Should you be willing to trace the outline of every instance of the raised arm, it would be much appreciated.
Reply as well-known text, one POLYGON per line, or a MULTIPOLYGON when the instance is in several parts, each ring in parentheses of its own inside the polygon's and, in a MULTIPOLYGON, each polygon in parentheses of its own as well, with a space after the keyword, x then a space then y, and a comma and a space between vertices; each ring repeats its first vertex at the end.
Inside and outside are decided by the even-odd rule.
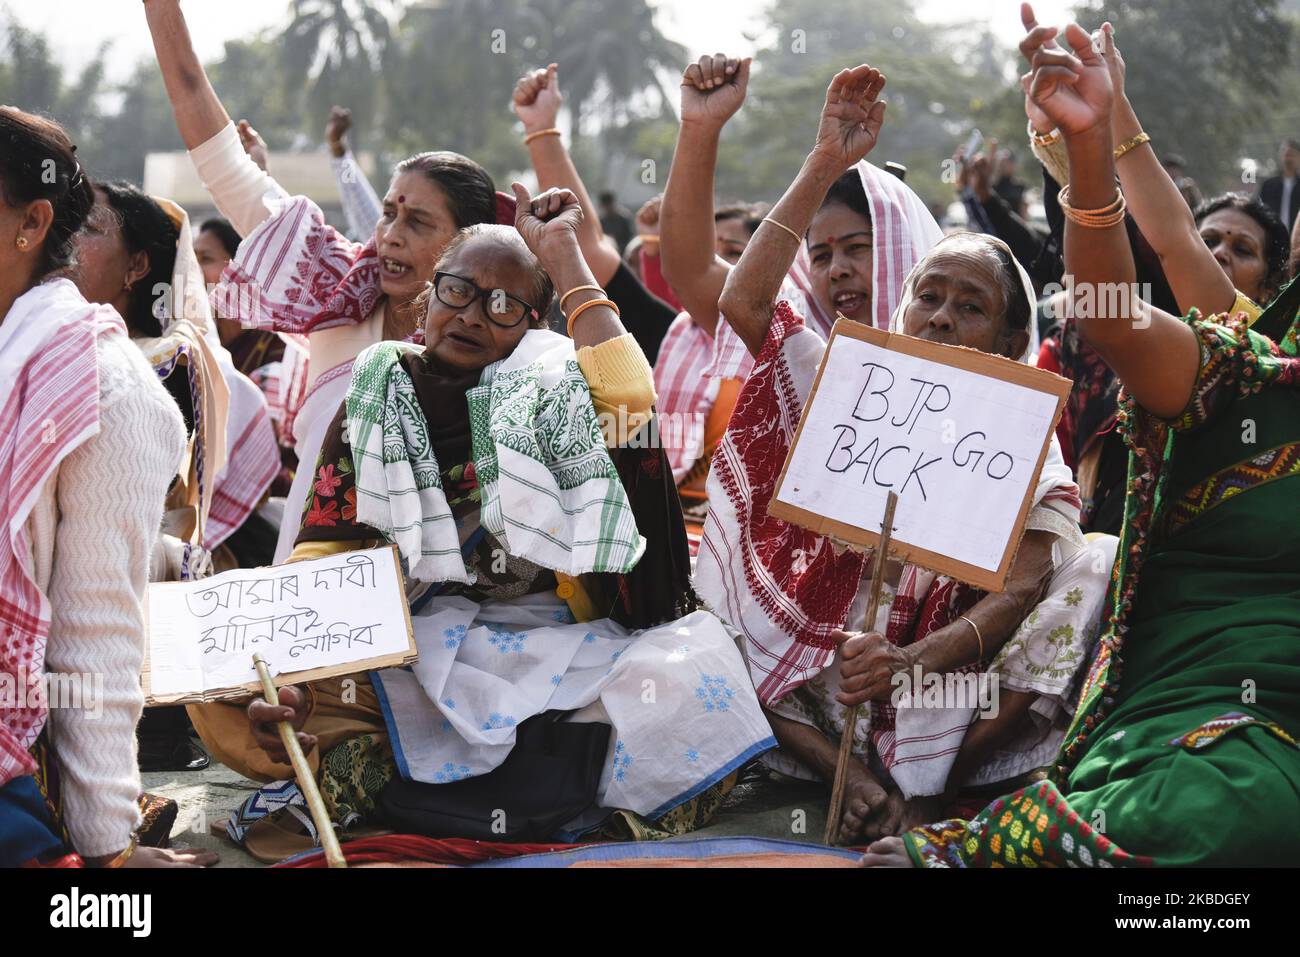
MULTIPOLYGON (((1130 214, 1157 256, 1180 309, 1185 312, 1196 307, 1207 314, 1229 311, 1236 300, 1237 292, 1201 236, 1191 210, 1178 188, 1160 162, 1150 142, 1143 142, 1128 148, 1115 162, 1130 214)), ((1108 22, 1102 29, 1102 53, 1107 62, 1115 91, 1114 107, 1111 119, 1112 140, 1116 148, 1132 144, 1144 130, 1124 90, 1125 64, 1114 42, 1113 29, 1108 22)))
POLYGON ((577 238, 583 212, 575 194, 569 190, 548 190, 531 199, 523 186, 515 182, 512 187, 517 203, 516 228, 547 271, 562 302, 579 365, 590 387, 592 403, 599 420, 619 423, 613 431, 602 425, 608 447, 624 445, 651 421, 656 398, 652 370, 641 348, 627 331, 607 296, 596 288, 595 278, 583 255, 577 238))
MULTIPOLYGON (((582 253, 578 238, 583 212, 576 195, 568 189, 550 189, 530 198, 523 184, 515 183, 511 185, 516 199, 516 228, 551 277, 557 295, 562 296, 582 286, 600 286, 582 253)), ((627 333, 614 309, 603 303, 582 311, 570 331, 576 347, 594 346, 627 333)), ((606 298, 601 292, 584 288, 566 299, 563 307, 566 315, 572 315, 584 302, 606 298)))
POLYGON ((179 0, 144 0, 145 11, 157 58, 179 130, 187 149, 192 150, 211 139, 232 122, 214 90, 194 49, 179 0))
MULTIPOLYGON (((1177 416, 1188 403, 1199 368, 1199 350, 1195 332, 1182 321, 1139 300, 1135 286, 1136 274, 1132 253, 1122 219, 1104 228, 1080 225, 1062 202, 1065 214, 1065 272, 1073 276, 1073 311, 1081 334, 1111 366, 1135 400, 1153 414, 1167 419, 1177 416)), ((1063 35, 1071 51, 1046 45, 1056 34, 1056 28, 1035 27, 1020 44, 1032 67, 1026 88, 1037 106, 1055 122, 1066 141, 1070 170, 1068 204, 1074 211, 1095 212, 1112 206, 1117 198, 1111 124, 1113 89, 1106 61, 1093 47, 1092 38, 1076 24, 1070 24, 1063 35)))
POLYGON ((546 68, 532 71, 517 82, 512 98, 512 106, 523 124, 531 161, 538 178, 540 190, 569 189, 581 206, 582 216, 576 233, 582 254, 599 284, 603 286, 613 277, 621 261, 619 253, 604 235, 599 217, 558 131, 557 120, 563 98, 558 81, 558 66, 553 63, 546 68))
MULTIPOLYGON (((1130 215, 1158 258, 1180 309, 1187 311, 1194 307, 1210 314, 1230 310, 1236 299, 1236 290, 1202 239, 1189 206, 1161 163, 1149 142, 1135 142, 1144 131, 1125 92, 1125 63, 1114 42, 1113 29, 1109 23, 1104 25, 1099 38, 1114 92, 1110 126, 1113 146, 1126 148, 1115 164, 1130 215)), ((1038 27, 1031 4, 1023 3, 1021 17, 1028 32, 1038 27)), ((1026 105, 1033 121, 1032 108, 1026 105)), ((1056 44, 1049 40, 1048 49, 1056 44)))
POLYGON ((885 102, 878 99, 887 79, 877 70, 865 64, 838 72, 828 89, 815 144, 795 179, 755 235, 727 279, 718 308, 754 357, 758 355, 767 336, 776 297, 807 231, 828 190, 838 177, 870 153, 876 144, 885 114, 885 102))
POLYGON ((719 141, 722 129, 743 104, 747 90, 751 59, 736 60, 720 55, 706 56, 686 68, 681 85, 681 127, 660 211, 660 263, 664 277, 681 304, 697 325, 712 335, 718 320, 718 302, 731 267, 715 255, 714 183, 719 141))
POLYGON ((215 93, 194 50, 178 0, 145 0, 145 11, 157 58, 179 130, 199 175, 222 215, 246 238, 270 213, 267 198, 287 198, 287 194, 265 170, 264 144, 245 121, 237 130, 215 93), (249 155, 258 153, 261 146, 261 162, 249 155))
POLYGON ((341 203, 351 238, 355 241, 365 243, 372 234, 382 213, 382 201, 356 161, 347 144, 347 133, 352 124, 351 111, 334 105, 326 126, 325 135, 341 203))

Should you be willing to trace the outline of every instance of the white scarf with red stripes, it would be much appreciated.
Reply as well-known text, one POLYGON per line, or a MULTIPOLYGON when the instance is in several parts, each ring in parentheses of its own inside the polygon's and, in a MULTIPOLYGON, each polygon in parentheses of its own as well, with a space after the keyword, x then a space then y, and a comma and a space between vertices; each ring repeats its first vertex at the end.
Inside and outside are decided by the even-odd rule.
MULTIPOLYGON (((806 324, 787 300, 777 304, 767 339, 742 390, 726 434, 714 458, 708 485, 709 512, 696 567, 696 588, 709 606, 744 635, 747 660, 761 701, 773 703, 830 665, 836 650, 829 634, 845 626, 847 614, 859 590, 867 555, 838 548, 828 538, 766 514, 825 349, 825 339, 806 324)), ((1031 503, 1055 511, 1076 536, 1080 507, 1078 490, 1053 436, 1031 503)), ((892 325, 898 326, 911 294, 910 274, 898 284, 898 299, 891 304, 892 325)), ((1031 304, 1035 297, 1027 275, 1007 249, 1031 304)), ((873 309, 884 306, 877 294, 873 309)))

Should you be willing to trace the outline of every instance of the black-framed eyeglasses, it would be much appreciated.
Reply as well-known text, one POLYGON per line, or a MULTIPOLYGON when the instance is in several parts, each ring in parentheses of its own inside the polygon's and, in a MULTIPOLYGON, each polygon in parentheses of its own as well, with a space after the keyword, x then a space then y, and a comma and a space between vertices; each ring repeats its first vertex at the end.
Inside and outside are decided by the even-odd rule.
POLYGON ((479 300, 484 317, 490 322, 503 328, 513 328, 526 319, 538 319, 538 310, 530 304, 498 288, 490 290, 480 287, 470 279, 446 272, 437 272, 434 277, 433 288, 435 296, 442 304, 455 309, 462 309, 479 300))

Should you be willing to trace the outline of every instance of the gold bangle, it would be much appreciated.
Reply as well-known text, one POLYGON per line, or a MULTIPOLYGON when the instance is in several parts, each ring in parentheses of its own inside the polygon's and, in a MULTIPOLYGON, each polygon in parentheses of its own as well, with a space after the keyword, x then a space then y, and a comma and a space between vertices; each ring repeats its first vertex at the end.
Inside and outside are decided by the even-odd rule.
POLYGON ((617 304, 608 298, 595 298, 582 303, 574 309, 572 313, 567 317, 567 325, 566 327, 569 337, 572 338, 572 332, 574 324, 581 314, 589 308, 599 305, 605 305, 609 307, 614 311, 616 316, 621 316, 617 304))
POLYGON ((984 648, 981 634, 977 625, 969 617, 962 615, 959 619, 967 622, 974 629, 979 647, 979 655, 978 662, 984 661, 984 648))
POLYGON ((1059 141, 1062 135, 1059 128, 1053 130, 1049 133, 1044 135, 1033 130, 1031 125, 1030 130, 1030 134, 1032 142, 1040 147, 1047 147, 1052 145, 1059 141))
POLYGON ((1151 137, 1145 132, 1141 132, 1114 149, 1114 159, 1117 161, 1133 149, 1143 144, 1150 142, 1151 137))
POLYGON ((542 137, 553 135, 558 137, 562 135, 560 129, 556 128, 546 128, 548 129, 538 130, 528 134, 524 138, 525 145, 530 145, 533 141, 542 137))
POLYGON ((126 849, 121 852, 108 862, 100 866, 103 869, 117 869, 122 867, 129 861, 136 851, 137 845, 137 837, 133 834, 126 849))
POLYGON ((769 223, 782 229, 796 239, 796 242, 802 244, 803 240, 793 229, 783 224, 768 216, 761 221, 769 223))
POLYGON ((605 291, 601 286, 590 284, 575 287, 564 294, 559 301, 559 305, 562 311, 565 303, 569 297, 575 293, 582 291, 593 291, 604 295, 605 291))
POLYGON ((1123 223, 1126 211, 1126 202, 1121 191, 1117 189, 1115 200, 1100 209, 1084 210, 1077 209, 1070 205, 1070 188, 1067 184, 1058 194, 1058 203, 1065 218, 1083 228, 1103 229, 1112 227, 1123 223))

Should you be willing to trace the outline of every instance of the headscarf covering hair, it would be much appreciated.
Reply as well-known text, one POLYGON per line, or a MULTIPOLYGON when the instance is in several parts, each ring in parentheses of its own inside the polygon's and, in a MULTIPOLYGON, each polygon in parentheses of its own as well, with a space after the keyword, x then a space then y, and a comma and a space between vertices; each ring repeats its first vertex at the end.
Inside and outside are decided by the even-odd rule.
MULTIPOLYGON (((873 252, 871 325, 888 330, 891 316, 902 292, 904 281, 914 266, 943 236, 942 230, 925 204, 907 184, 890 173, 864 160, 856 165, 870 209, 873 252)), ((790 301, 795 312, 804 318, 806 326, 828 340, 836 317, 822 309, 813 292, 811 261, 806 240, 801 245, 778 298, 790 301)), ((707 374, 720 378, 737 378, 748 366, 750 358, 740 338, 717 336, 713 363, 707 374)))
POLYGON ((212 501, 204 523, 202 543, 209 551, 217 547, 246 520, 258 505, 278 471, 280 462, 279 451, 265 396, 257 385, 237 370, 229 352, 220 342, 201 266, 194 251, 189 217, 184 209, 166 199, 156 199, 180 230, 167 326, 168 335, 182 322, 201 332, 203 351, 212 357, 217 373, 214 399, 219 404, 208 445, 217 444, 220 462, 214 457, 207 473, 212 477, 212 501))
POLYGON ((201 270, 193 252, 188 217, 184 210, 166 199, 154 199, 178 231, 175 260, 167 292, 155 298, 154 315, 162 328, 162 335, 134 340, 162 380, 167 378, 182 364, 188 379, 194 418, 186 457, 182 461, 178 483, 169 496, 164 532, 186 543, 175 577, 190 578, 207 563, 205 555, 195 549, 202 544, 214 497, 216 478, 227 462, 227 425, 230 407, 230 391, 219 364, 210 334, 215 337, 201 270))
MULTIPOLYGON (((725 437, 713 459, 708 487, 709 511, 696 570, 696 587, 704 601, 744 636, 746 653, 759 699, 769 705, 830 666, 836 653, 832 632, 845 627, 848 613, 860 590, 867 556, 828 537, 769 515, 767 511, 826 349, 805 331, 813 323, 804 321, 785 300, 774 311, 772 329, 743 388, 725 437)), ((1079 491, 1053 437, 1033 494, 1032 504, 1060 513, 1062 531, 1078 536, 1079 491)), ((913 282, 939 240, 898 278, 896 299, 890 302, 894 332, 910 297, 913 282)), ((1030 302, 1033 297, 1031 280, 1003 242, 989 237, 978 237, 1004 252, 1030 302)), ((916 249, 914 244, 895 243, 895 250, 916 249)), ((876 227, 876 248, 880 250, 880 227, 876 227)), ((894 179, 881 170, 878 178, 894 179)))
MULTIPOLYGON (((902 334, 905 311, 913 299, 915 283, 921 272, 925 261, 944 246, 964 242, 984 243, 999 253, 1005 261, 1000 264, 1003 270, 1010 268, 1015 273, 1014 280, 1018 285, 1028 312, 1028 324, 1024 327, 1030 334, 1029 343, 1018 361, 1033 365, 1039 350, 1034 311, 1035 294, 1033 285, 1027 271, 1004 241, 990 234, 969 232, 959 232, 941 238, 911 270, 903 284, 897 304, 889 320, 888 331, 902 334)), ((1014 304, 1009 298, 1006 308, 1011 309, 1014 304)))

